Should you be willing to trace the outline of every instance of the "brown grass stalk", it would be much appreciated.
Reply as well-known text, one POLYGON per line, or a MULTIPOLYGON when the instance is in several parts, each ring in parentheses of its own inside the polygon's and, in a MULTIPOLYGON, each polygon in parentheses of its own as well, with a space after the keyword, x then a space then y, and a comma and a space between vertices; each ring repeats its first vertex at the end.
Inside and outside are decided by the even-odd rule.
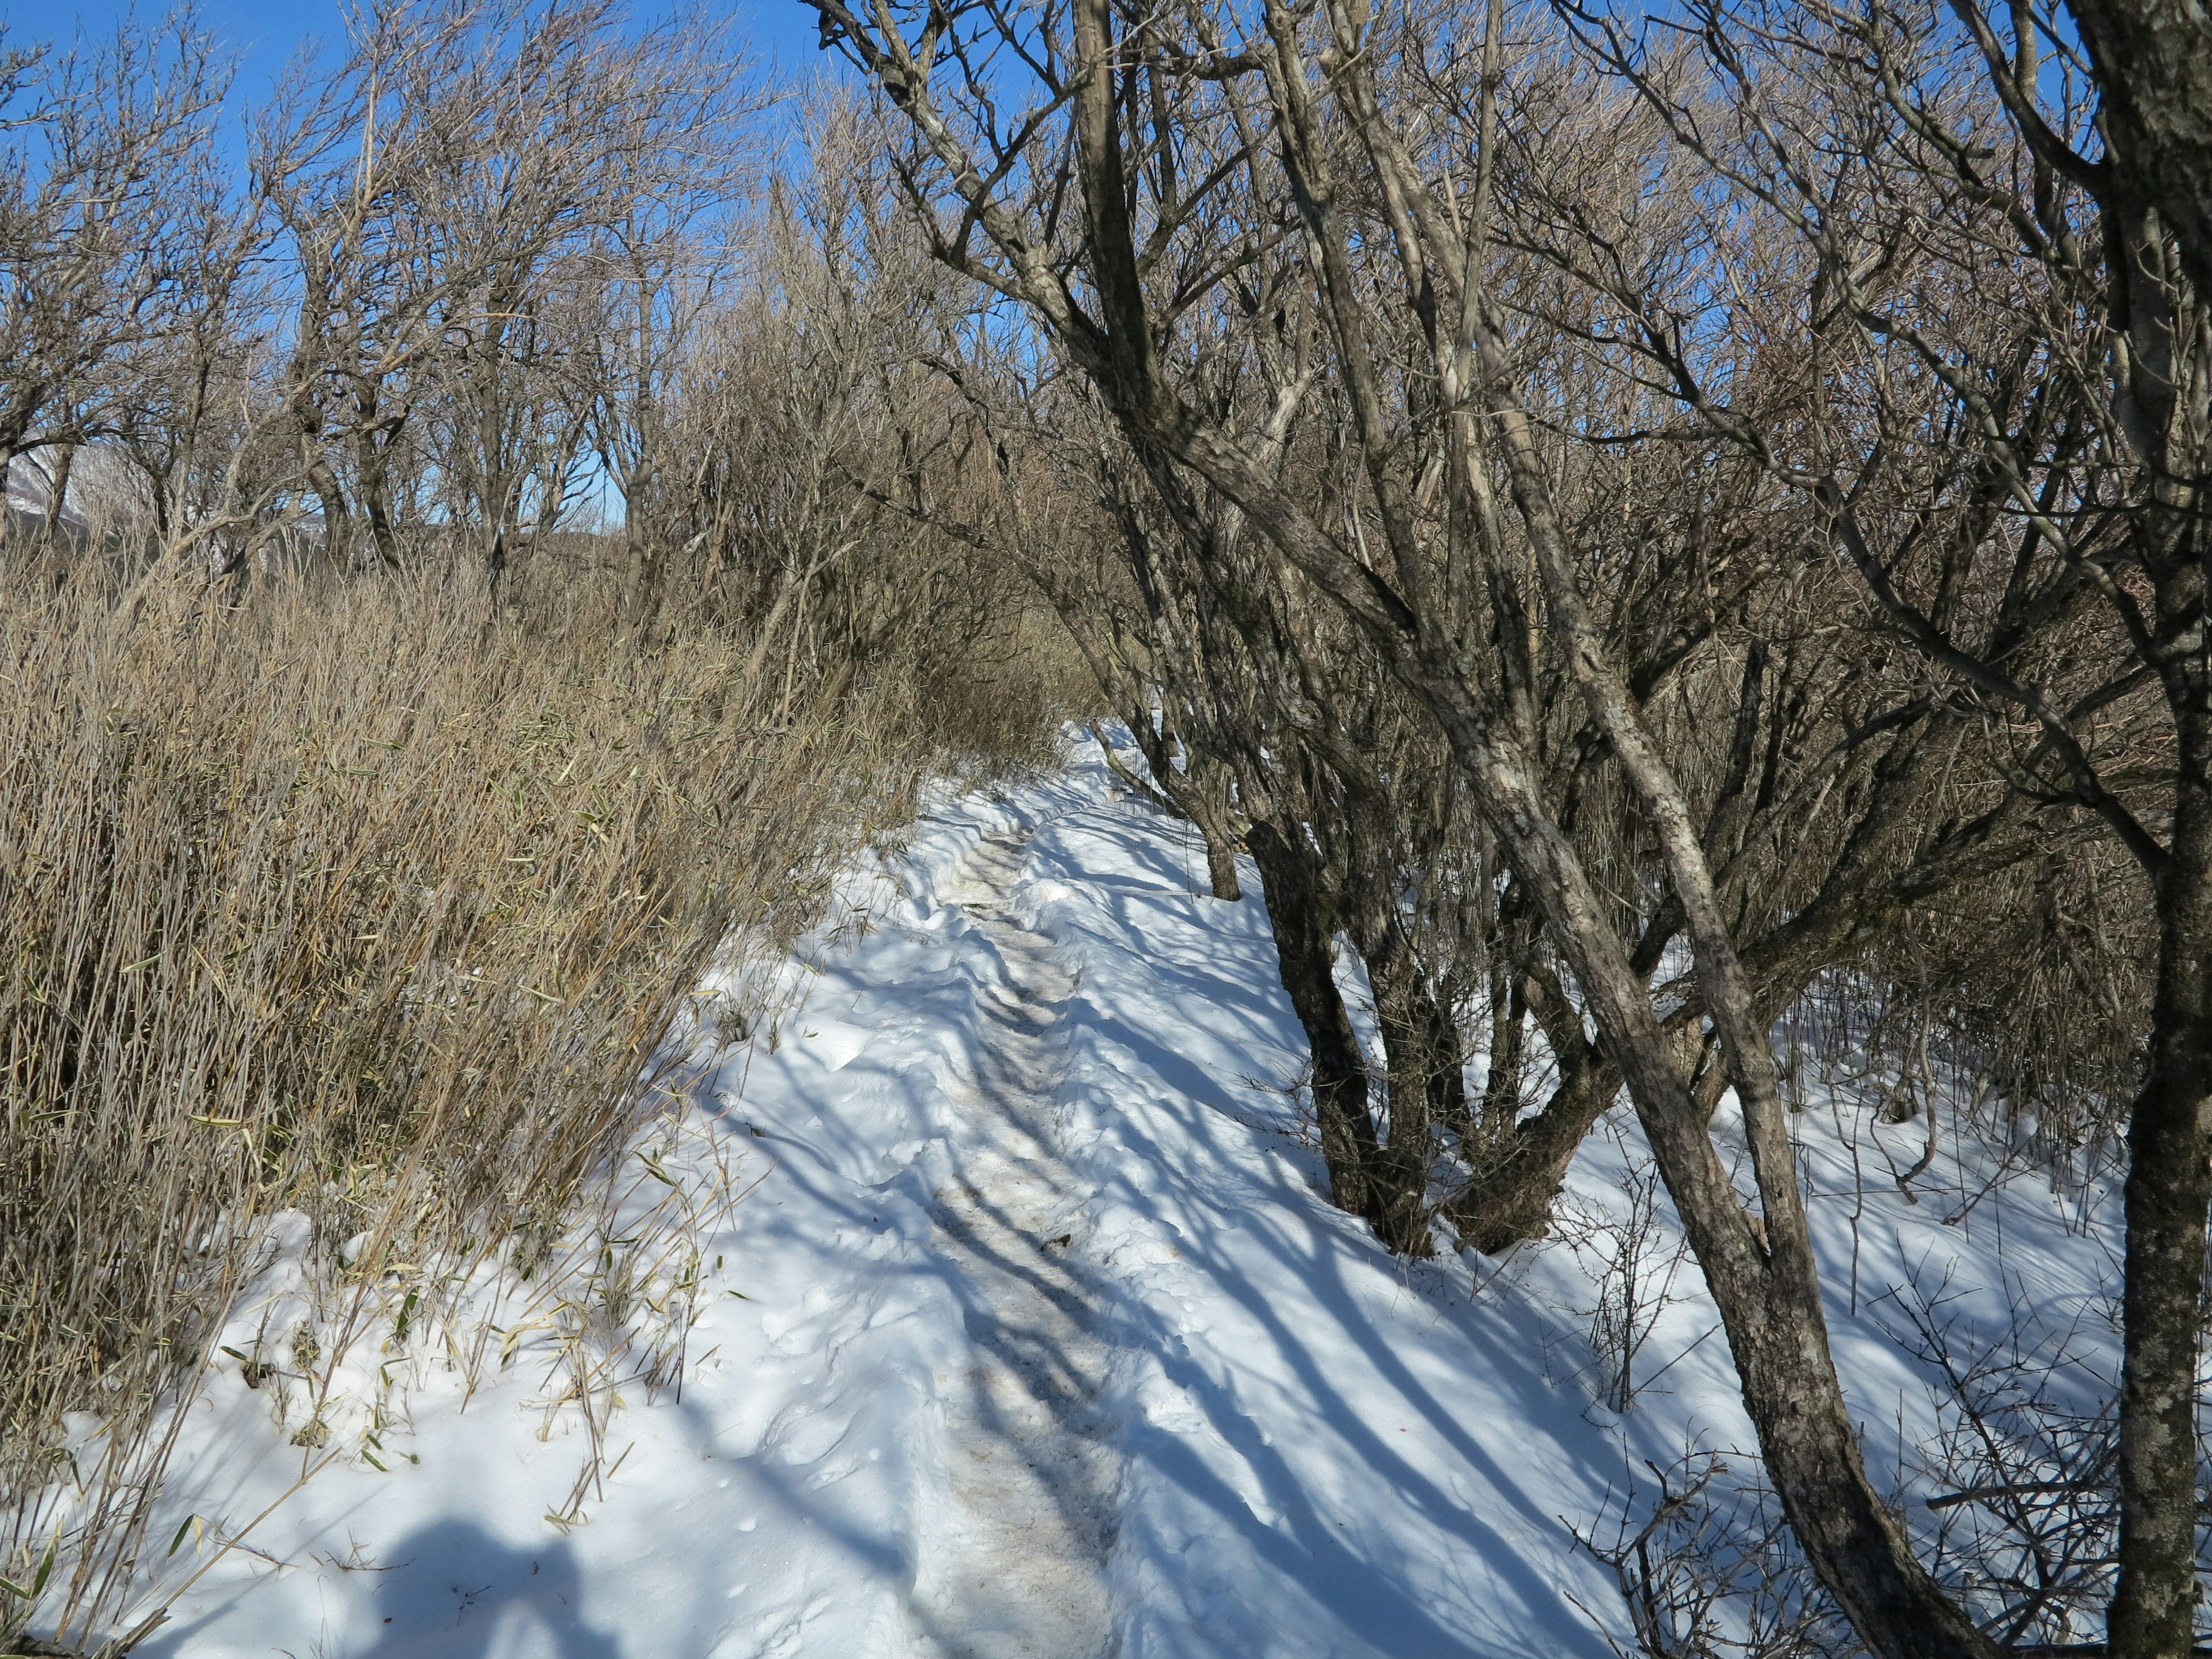
POLYGON ((112 1624, 161 1553, 145 1528, 181 1413, 280 1213, 305 1212, 328 1327, 296 1346, 331 1370, 404 1281, 425 1299, 488 1263, 520 1274, 541 1263, 653 1111, 653 1059, 708 957, 732 935, 773 942, 808 921, 842 861, 901 817, 931 757, 897 686, 826 672, 791 695, 744 672, 752 641, 706 617, 662 619, 650 649, 620 631, 621 594, 589 575, 493 612, 471 580, 450 574, 279 585, 232 606, 197 573, 170 571, 123 591, 88 574, 55 592, 19 582, 0 593, 0 1632, 82 1640, 112 1624))

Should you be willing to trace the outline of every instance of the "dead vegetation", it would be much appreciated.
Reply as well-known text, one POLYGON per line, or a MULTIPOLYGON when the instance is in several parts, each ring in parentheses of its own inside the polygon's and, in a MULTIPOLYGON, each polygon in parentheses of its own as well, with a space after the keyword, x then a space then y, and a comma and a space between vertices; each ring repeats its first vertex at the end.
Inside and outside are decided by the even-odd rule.
MULTIPOLYGON (((2117 8, 1689 8, 1690 34, 1622 6, 1035 6, 811 2, 822 31, 887 104, 814 100, 800 147, 756 191, 738 162, 759 100, 713 30, 626 31, 609 4, 393 3, 365 12, 339 65, 290 81, 255 120, 248 181, 207 163, 222 68, 187 22, 94 50, 0 56, 0 112, 58 141, 15 151, 0 242, 0 462, 43 470, 42 517, 11 520, 12 920, 10 1200, 35 1220, 6 1293, 53 1309, 9 1371, 41 1458, 70 1451, 70 1412, 140 1422, 266 1217, 296 1205, 362 1261, 493 1249, 484 1217, 524 1190, 532 1247, 630 1123, 636 1076, 704 942, 746 921, 773 933, 926 768, 1035 758, 1048 708, 1101 702, 1129 726, 1152 775, 1132 785, 1193 824, 1224 901, 1243 849, 1261 868, 1334 1199, 1405 1255, 1544 1236, 1568 1161, 1625 1093, 1652 1153, 1594 1317, 1618 1405, 1674 1266, 1643 1255, 1663 1193, 1716 1301, 1793 1547, 1873 1651, 1987 1659, 2001 1637, 1944 1540, 1899 1522, 1859 1453, 1790 1139, 1808 1036, 1883 1093, 1875 1115, 1919 1137, 1888 1176, 1909 1200, 1961 1119, 2055 1172, 2129 1164, 2126 1356, 2114 1403, 2112 1650, 2164 1658, 2194 1640, 2199 1308, 2212 1178, 2212 678, 2204 658, 2209 252, 2172 136, 2113 95, 2117 8), (1384 1052, 1363 1051, 1335 976, 1346 953, 1367 969, 1384 1052), (1725 1169, 1713 1124, 1734 1092, 1749 1187, 1725 1169), (1073 696, 1062 635, 1096 685, 1073 696)), ((109 1607, 144 1483, 119 1462, 72 1555, 19 1523, 13 1608, 109 1607)), ((1711 1541, 1697 1475, 1607 1548, 1633 1601, 1662 1534, 1711 1541)), ((2066 1569, 2067 1617, 2108 1591, 2066 1569)))
POLYGON ((13 585, 0 611, 1 925, 9 945, 0 980, 0 1296, 5 1297, 0 1489, 9 1515, 7 1622, 95 1627, 125 1593, 175 1418, 162 1412, 216 1356, 209 1345, 280 1212, 309 1218, 309 1259, 333 1289, 320 1329, 278 1333, 264 1364, 325 1379, 393 1281, 411 1285, 399 1322, 435 1322, 434 1277, 495 1260, 526 1273, 565 1234, 589 1183, 638 1130, 659 1043, 708 956, 733 935, 770 947, 814 916, 833 872, 867 839, 895 833, 918 781, 957 735, 921 723, 896 678, 842 692, 744 668, 750 640, 698 612, 674 619, 684 648, 653 649, 618 629, 619 584, 586 573, 546 582, 513 619, 485 623, 480 577, 444 571, 272 591, 239 608, 222 604, 201 570, 163 568, 116 592, 90 577, 52 593, 13 585))
POLYGON ((882 504, 889 477, 931 477, 943 397, 892 325, 927 270, 908 237, 851 220, 837 107, 803 112, 819 161, 764 194, 735 158, 758 94, 716 29, 631 28, 617 8, 452 3, 373 8, 329 71, 292 75, 246 120, 248 167, 232 170, 216 134, 228 69, 189 14, 64 48, 0 39, 0 464, 12 488, 0 555, 0 1638, 127 1646, 189 1564, 248 1540, 146 1534, 185 1402, 217 1364, 261 1389, 306 1477, 330 1456, 378 1457, 394 1377, 434 1347, 474 1376, 512 1362, 525 1337, 556 1355, 545 1408, 582 1412, 592 1452, 559 1523, 572 1523, 609 1467, 597 1428, 614 1383, 665 1386, 680 1365, 698 1207, 727 1200, 656 1176, 666 1144, 694 1132, 664 1046, 714 952, 777 950, 820 916, 836 872, 901 832, 926 779, 1005 775, 1048 758, 1070 685, 1046 618, 1007 574, 882 504), (388 1361, 373 1399, 343 1379, 368 1336, 388 1361), (246 1343, 217 1338, 249 1284, 264 1312, 246 1343))

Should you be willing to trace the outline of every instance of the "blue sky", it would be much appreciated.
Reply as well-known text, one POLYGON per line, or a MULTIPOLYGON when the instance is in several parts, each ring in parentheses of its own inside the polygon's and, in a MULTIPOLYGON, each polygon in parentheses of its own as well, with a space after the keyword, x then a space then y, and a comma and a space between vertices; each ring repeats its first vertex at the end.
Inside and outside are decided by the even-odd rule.
MULTIPOLYGON (((312 38, 328 42, 341 34, 340 9, 332 0, 201 0, 201 14, 209 30, 240 54, 240 89, 250 98, 272 79, 303 40, 312 38)), ((818 33, 812 11, 799 0, 737 0, 726 9, 763 61, 787 72, 805 72, 830 64, 817 49, 818 33)), ((0 17, 17 40, 65 38, 81 28, 89 33, 104 33, 133 9, 131 0, 46 0, 43 4, 0 0, 0 17)), ((158 19, 164 9, 161 0, 139 0, 135 9, 146 20, 158 19)), ((647 15, 659 9, 652 0, 631 0, 636 10, 647 15)))

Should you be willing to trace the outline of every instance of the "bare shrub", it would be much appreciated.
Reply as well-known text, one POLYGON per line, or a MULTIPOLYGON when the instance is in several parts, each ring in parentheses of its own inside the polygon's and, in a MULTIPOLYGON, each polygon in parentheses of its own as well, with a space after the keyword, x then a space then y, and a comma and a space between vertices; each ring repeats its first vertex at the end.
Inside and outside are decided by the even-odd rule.
POLYGON ((1562 1199, 1554 1233, 1598 1292, 1595 1305, 1574 1310, 1586 1322, 1589 1340, 1600 1375, 1601 1404, 1619 1413, 1632 1410, 1638 1391, 1657 1379, 1637 1377, 1637 1360, 1667 1309, 1683 1298, 1675 1294, 1676 1282, 1691 1252, 1664 1200, 1656 1164, 1623 1130, 1616 1119, 1607 1119, 1604 1130, 1621 1155, 1621 1206, 1604 1208, 1571 1198, 1562 1199))
POLYGON ((2116 1571, 2118 1519, 2117 1404, 2110 1358, 2117 1309, 2096 1304, 2059 1321, 2015 1277, 2006 1278, 2008 1319, 1994 1335, 1974 1331, 1952 1306, 1959 1292, 1946 1276, 1930 1282, 1916 1273, 1886 1300, 1894 1339, 1931 1376, 1936 1428, 1916 1450, 1917 1474, 1934 1493, 1914 1517, 1924 1531, 1921 1547, 1940 1578, 1976 1613, 1978 1621, 2006 1649, 2100 1637, 2116 1571))
POLYGON ((1630 1645, 1614 1635, 1619 1622, 1577 1601, 1622 1659, 1849 1659, 1865 1651, 1822 1590, 1790 1533, 1773 1492, 1755 1476, 1756 1459, 1735 1461, 1711 1451, 1691 1451, 1668 1468, 1646 1463, 1656 1489, 1645 1498, 1632 1479, 1620 1498, 1576 1535, 1577 1542, 1613 1573, 1633 1636, 1630 1645))

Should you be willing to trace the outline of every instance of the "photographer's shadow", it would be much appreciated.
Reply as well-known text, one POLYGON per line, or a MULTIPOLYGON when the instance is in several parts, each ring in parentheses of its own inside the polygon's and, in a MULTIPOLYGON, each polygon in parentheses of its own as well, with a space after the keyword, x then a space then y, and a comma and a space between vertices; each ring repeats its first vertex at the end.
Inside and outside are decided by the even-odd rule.
POLYGON ((549 1539, 542 1547, 517 1547, 469 1522, 447 1519, 431 1524, 393 1543, 385 1559, 392 1564, 369 1599, 383 1622, 357 1659, 617 1659, 619 1649, 612 1637, 590 1622, 573 1551, 566 1539, 549 1539))

